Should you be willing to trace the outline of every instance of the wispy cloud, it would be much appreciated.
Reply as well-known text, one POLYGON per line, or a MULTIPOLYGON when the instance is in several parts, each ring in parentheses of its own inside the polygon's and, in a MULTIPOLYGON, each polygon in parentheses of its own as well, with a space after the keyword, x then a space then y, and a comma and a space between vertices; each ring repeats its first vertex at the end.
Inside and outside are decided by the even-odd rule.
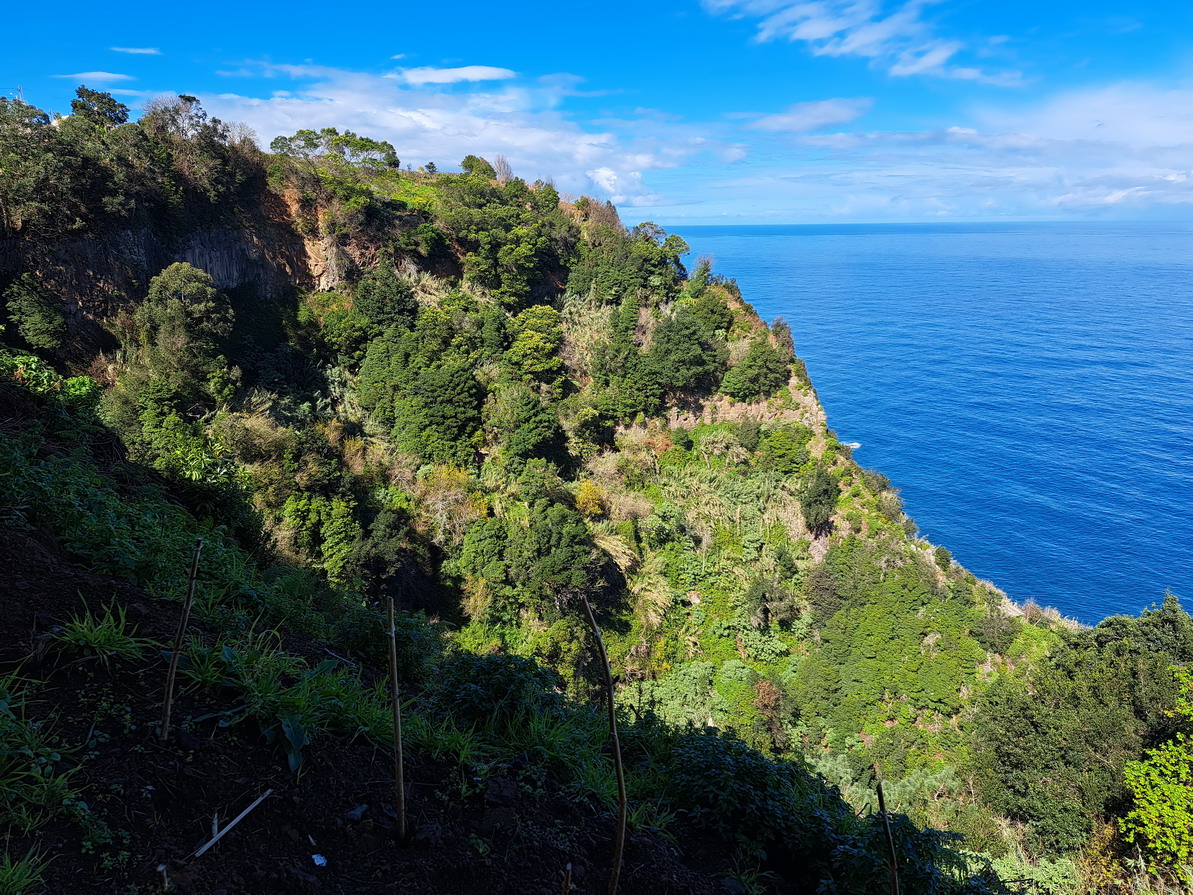
POLYGON ((54 75, 55 78, 76 80, 81 82, 88 81, 100 83, 119 82, 135 80, 133 76, 123 74, 100 71, 91 71, 69 74, 54 75))
POLYGON ((136 55, 152 55, 157 56, 163 54, 159 48, 144 48, 122 47, 110 47, 109 49, 114 52, 136 55))
POLYGON ((516 77, 516 72, 506 68, 480 65, 470 65, 461 67, 447 68, 424 67, 405 69, 397 73, 396 77, 413 86, 430 85, 446 85, 464 82, 477 82, 512 79, 516 77))
POLYGON ((769 210, 786 213, 788 219, 828 218, 890 220, 1084 216, 1149 217, 1193 207, 1193 89, 1163 89, 1144 84, 1126 83, 1071 91, 1016 108, 984 109, 975 114, 975 126, 954 126, 922 130, 809 133, 787 137, 784 152, 772 154, 769 164, 723 182, 710 194, 755 195, 760 218, 769 210))
POLYGON ((935 27, 925 16, 925 10, 933 5, 933 0, 907 0, 890 8, 879 0, 703 0, 705 8, 713 13, 758 20, 756 40, 766 42, 783 39, 807 45, 814 55, 860 57, 898 77, 921 75, 976 81, 1009 86, 1022 83, 1022 75, 1016 71, 989 71, 956 61, 967 48, 963 42, 938 35, 935 27))
POLYGON ((869 98, 836 98, 827 100, 797 103, 789 107, 785 112, 759 117, 748 125, 750 129, 780 133, 806 133, 826 127, 848 123, 862 116, 871 108, 873 101, 869 98))

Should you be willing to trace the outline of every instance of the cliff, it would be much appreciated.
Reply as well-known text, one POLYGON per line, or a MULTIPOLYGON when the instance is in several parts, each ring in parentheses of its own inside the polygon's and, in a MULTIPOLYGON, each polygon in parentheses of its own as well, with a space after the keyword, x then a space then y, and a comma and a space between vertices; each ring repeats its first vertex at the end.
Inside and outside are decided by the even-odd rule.
MULTIPOLYGON (((1193 623, 1174 601, 1153 614, 1072 632, 1042 613, 1010 612, 1003 595, 918 537, 887 477, 858 466, 830 429, 786 323, 761 321, 732 280, 685 262, 691 247, 650 222, 626 228, 611 205, 504 176, 475 156, 456 174, 401 172, 385 164, 384 144, 329 130, 280 142, 273 156, 228 141, 203 144, 137 124, 174 165, 145 187, 114 160, 110 183, 89 186, 67 217, 8 193, 0 275, 8 316, 0 362, 0 520, 9 549, 26 557, 10 590, 10 639, 34 629, 34 645, 7 654, 36 660, 37 680, 16 688, 40 725, 47 705, 68 705, 68 724, 30 753, 41 768, 59 746, 86 750, 77 773, 18 841, 93 853, 96 841, 136 843, 97 864, 113 885, 146 884, 160 861, 187 891, 313 887, 321 877, 337 891, 369 891, 395 878, 428 891, 458 891, 466 874, 499 891, 556 887, 571 856, 576 890, 601 889, 611 851, 617 790, 603 718, 600 652, 580 605, 592 605, 612 669, 630 792, 629 891, 704 891, 729 874, 760 889, 873 893, 900 877, 906 893, 1005 892, 981 850, 1013 877, 1077 879, 1076 853, 1123 868, 1129 764, 1172 735, 1181 686, 1167 666, 1193 660, 1193 623), (165 770, 236 760, 238 779, 264 781, 288 803, 264 802, 256 832, 275 856, 260 877, 252 836, 231 847, 227 864, 197 869, 186 825, 236 801, 227 781, 197 782, 139 814, 126 787, 99 800, 127 754, 138 794, 166 789, 165 770), (376 855, 392 832, 387 638, 381 607, 396 602, 398 667, 407 705, 420 849, 376 855), (161 752, 147 749, 160 661, 198 536, 204 537, 194 636, 185 643, 178 740, 161 752), (95 725, 121 755, 81 742, 95 725), (62 378, 50 365, 65 360, 95 377, 62 378), (895 819, 874 813, 879 780, 895 819), (64 337, 54 325, 63 302, 72 310, 64 337), (84 689, 79 664, 107 675, 84 689), (885 821, 902 851, 888 864, 885 821), (169 818, 162 839, 148 833, 157 817, 169 818)), ((103 126, 75 136, 108 146, 103 126)))

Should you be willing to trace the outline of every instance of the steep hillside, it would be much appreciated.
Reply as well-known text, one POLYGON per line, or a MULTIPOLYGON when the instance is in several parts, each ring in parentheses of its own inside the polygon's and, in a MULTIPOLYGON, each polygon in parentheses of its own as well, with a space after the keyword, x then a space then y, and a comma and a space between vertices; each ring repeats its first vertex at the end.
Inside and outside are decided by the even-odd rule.
MULTIPOLYGON (((1184 748, 1180 666, 1193 660, 1193 623, 1178 604, 1083 630, 1035 607, 1017 607, 917 535, 888 479, 858 466, 830 429, 784 322, 762 322, 732 280, 684 261, 690 247, 649 222, 628 230, 608 203, 570 198, 469 155, 458 174, 402 170, 390 144, 328 129, 276 140, 266 156, 187 97, 154 106, 138 124, 109 96, 81 92, 75 114, 59 123, 0 99, 0 170, 22 172, 4 181, 0 284, 6 300, 0 517, 10 549, 27 557, 10 583, 12 667, 8 742, 40 778, 12 777, 34 815, 5 817, 10 860, 54 842, 100 858, 102 886, 147 885, 161 862, 187 892, 254 886, 253 856, 287 854, 265 870, 271 886, 323 880, 348 893, 402 878, 427 891, 459 891, 466 876, 505 891, 558 890, 569 859, 578 891, 597 891, 609 867, 617 791, 600 712, 604 667, 584 606, 594 609, 615 679, 633 829, 623 882, 628 891, 701 891, 730 874, 729 890, 875 892, 899 876, 903 892, 1002 891, 992 869, 1049 893, 1180 880, 1186 855, 1162 833, 1179 824, 1179 804, 1148 815, 1150 770, 1184 748), (383 605, 392 597, 399 611, 419 846, 383 844, 392 825, 383 605), (162 751, 151 737, 163 668, 151 657, 169 638, 195 537, 204 537, 194 638, 183 652, 179 736, 162 751), (202 831, 185 825, 270 788, 292 800, 303 827, 272 801, 227 840, 236 857, 187 881, 202 831), (192 760, 204 779, 219 762, 232 762, 238 789, 197 785, 161 799, 162 768, 192 760), (98 729, 136 766, 134 794, 92 736, 98 729), (883 780, 895 835, 888 844, 874 797, 883 780), (369 837, 360 834, 357 806, 371 805, 369 837), (144 839, 151 816, 171 832, 144 839)), ((66 885, 54 861, 42 873, 66 885)))

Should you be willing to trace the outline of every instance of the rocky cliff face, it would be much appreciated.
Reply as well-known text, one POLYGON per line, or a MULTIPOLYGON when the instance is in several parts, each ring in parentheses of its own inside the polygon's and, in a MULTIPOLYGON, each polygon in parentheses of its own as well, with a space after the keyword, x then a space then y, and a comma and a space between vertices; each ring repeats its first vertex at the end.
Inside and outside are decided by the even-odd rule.
POLYGON ((105 346, 107 339, 98 323, 143 298, 151 278, 172 262, 185 261, 210 273, 221 289, 251 288, 263 299, 276 301, 300 288, 333 288, 342 281, 342 270, 324 260, 330 252, 320 241, 304 239, 287 220, 264 220, 240 226, 219 226, 195 230, 173 239, 147 227, 90 235, 48 246, 21 239, 0 240, 0 284, 31 271, 61 299, 74 343, 83 352, 105 346))
POLYGON ((253 285, 263 297, 278 298, 294 289, 314 285, 303 238, 287 228, 271 226, 267 229, 223 227, 199 230, 172 241, 147 228, 117 231, 100 236, 89 236, 47 247, 19 240, 0 241, 0 275, 8 279, 26 271, 37 271, 72 309, 70 316, 106 317, 144 293, 150 278, 174 261, 186 261, 209 272, 222 289, 253 285))

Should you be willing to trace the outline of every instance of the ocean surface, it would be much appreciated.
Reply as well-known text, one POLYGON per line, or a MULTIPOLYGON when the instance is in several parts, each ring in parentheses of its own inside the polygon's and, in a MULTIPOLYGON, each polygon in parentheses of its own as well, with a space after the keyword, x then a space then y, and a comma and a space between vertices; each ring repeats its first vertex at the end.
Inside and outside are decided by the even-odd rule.
POLYGON ((1193 611, 1193 226, 1158 224, 1034 224, 675 227, 693 248, 689 266, 706 254, 714 259, 714 273, 734 278, 763 318, 785 317, 835 431, 843 442, 861 442, 854 459, 888 475, 926 538, 951 550, 958 561, 1020 602, 1031 599, 1089 624, 1115 613, 1136 613, 1173 591, 1193 611))

